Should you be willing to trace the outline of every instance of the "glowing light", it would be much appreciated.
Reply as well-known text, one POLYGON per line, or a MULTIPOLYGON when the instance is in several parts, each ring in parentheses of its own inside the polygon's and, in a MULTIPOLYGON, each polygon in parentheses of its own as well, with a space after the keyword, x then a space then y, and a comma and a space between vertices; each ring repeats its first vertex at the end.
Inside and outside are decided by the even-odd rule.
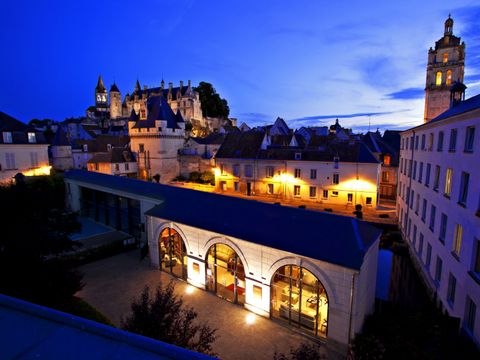
POLYGON ((343 190, 349 190, 365 192, 376 192, 377 189, 375 184, 368 181, 357 179, 352 179, 342 182, 336 188, 336 189, 343 190))
POLYGON ((41 176, 50 175, 50 171, 52 167, 53 166, 44 166, 37 168, 33 169, 23 172, 23 175, 26 176, 41 176))
POLYGON ((185 292, 188 294, 193 294, 195 289, 193 286, 189 285, 187 285, 185 292))
POLYGON ((246 317, 246 322, 248 325, 252 325, 255 321, 256 317, 253 313, 249 313, 246 317))
POLYGON ((216 177, 220 176, 221 172, 219 168, 218 169, 217 167, 213 169, 214 171, 215 176, 218 176, 216 177))

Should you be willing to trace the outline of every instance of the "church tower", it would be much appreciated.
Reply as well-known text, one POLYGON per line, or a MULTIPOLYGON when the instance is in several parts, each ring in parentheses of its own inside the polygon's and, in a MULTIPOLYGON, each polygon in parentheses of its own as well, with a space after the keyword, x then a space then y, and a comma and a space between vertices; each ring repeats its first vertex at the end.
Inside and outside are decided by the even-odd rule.
POLYGON ((114 82, 110 89, 109 93, 110 99, 110 119, 114 119, 122 117, 122 103, 121 94, 115 82, 114 82))
POLYGON ((97 111, 100 112, 107 112, 108 110, 108 105, 107 92, 102 79, 101 74, 98 79, 97 85, 95 89, 95 106, 97 111))
POLYGON ((430 48, 428 54, 428 58, 425 93, 425 103, 424 122, 428 122, 450 108, 450 88, 456 82, 463 83, 464 77, 465 47, 465 42, 460 43, 461 38, 453 35, 453 19, 449 16, 444 25, 444 36, 437 41, 434 49, 430 48))

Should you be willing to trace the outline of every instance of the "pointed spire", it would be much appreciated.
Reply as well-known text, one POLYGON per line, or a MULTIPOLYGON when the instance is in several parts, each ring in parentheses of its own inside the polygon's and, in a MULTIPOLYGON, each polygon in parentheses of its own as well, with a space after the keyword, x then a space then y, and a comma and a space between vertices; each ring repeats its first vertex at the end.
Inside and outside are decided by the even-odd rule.
POLYGON ((120 92, 115 82, 114 82, 110 89, 110 92, 120 92))
POLYGON ((106 89, 104 85, 103 80, 101 75, 99 75, 99 76, 96 88, 97 91, 100 92, 106 91, 106 89))
POLYGON ((140 83, 139 82, 138 78, 137 78, 134 91, 140 91, 141 87, 140 83))

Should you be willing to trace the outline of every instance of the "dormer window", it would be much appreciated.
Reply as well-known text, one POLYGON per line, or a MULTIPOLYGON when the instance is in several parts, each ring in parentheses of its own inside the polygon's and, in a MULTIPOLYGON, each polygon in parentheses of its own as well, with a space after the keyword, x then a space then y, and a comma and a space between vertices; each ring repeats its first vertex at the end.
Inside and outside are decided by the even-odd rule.
POLYGON ((88 145, 87 144, 83 144, 83 150, 84 152, 88 152, 88 145))
POLYGON ((295 160, 301 160, 301 153, 295 153, 295 160))
POLYGON ((10 132, 3 132, 3 142, 6 143, 10 143, 14 142, 12 140, 12 133, 10 132))
POLYGON ((448 53, 444 53, 443 56, 443 63, 447 63, 448 61, 448 53))
POLYGON ((146 110, 142 108, 140 111, 140 118, 141 120, 145 120, 146 118, 146 110))
POLYGON ((384 155, 383 162, 383 164, 389 166, 391 161, 391 159, 390 155, 386 155, 388 154, 384 155))
POLYGON ((27 133, 28 139, 28 143, 36 143, 36 134, 33 132, 29 132, 27 133))

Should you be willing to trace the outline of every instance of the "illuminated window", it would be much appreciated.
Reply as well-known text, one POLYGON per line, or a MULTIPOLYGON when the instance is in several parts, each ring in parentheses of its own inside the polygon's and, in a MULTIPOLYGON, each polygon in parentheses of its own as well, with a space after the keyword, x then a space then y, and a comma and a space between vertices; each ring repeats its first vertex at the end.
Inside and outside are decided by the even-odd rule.
POLYGON ((83 144, 83 150, 84 152, 88 152, 88 145, 87 144, 83 144))
POLYGON ((294 188, 294 196, 295 196, 299 197, 300 195, 300 187, 299 185, 295 185, 294 188))
POLYGON ((457 224, 455 226, 454 236, 453 247, 453 253, 457 256, 459 257, 462 243, 462 239, 463 229, 461 225, 457 224))
POLYGON ((390 165, 391 158, 390 155, 384 155, 383 161, 384 165, 390 165))
POLYGON ((448 53, 444 53, 443 56, 443 63, 447 63, 448 61, 448 53))
POLYGON ((267 184, 267 193, 269 194, 273 194, 274 192, 274 184, 267 184))
POLYGON ((446 81, 446 85, 451 85, 452 79, 452 71, 450 70, 447 71, 446 81))
POLYGON ((436 73, 436 85, 439 86, 442 84, 442 71, 441 73, 440 71, 436 73))
POLYGON ((28 142, 31 143, 36 143, 36 134, 33 132, 28 132, 28 142))
POLYGON ((450 197, 451 191, 452 172, 452 170, 451 168, 447 168, 445 180, 444 196, 450 197))

